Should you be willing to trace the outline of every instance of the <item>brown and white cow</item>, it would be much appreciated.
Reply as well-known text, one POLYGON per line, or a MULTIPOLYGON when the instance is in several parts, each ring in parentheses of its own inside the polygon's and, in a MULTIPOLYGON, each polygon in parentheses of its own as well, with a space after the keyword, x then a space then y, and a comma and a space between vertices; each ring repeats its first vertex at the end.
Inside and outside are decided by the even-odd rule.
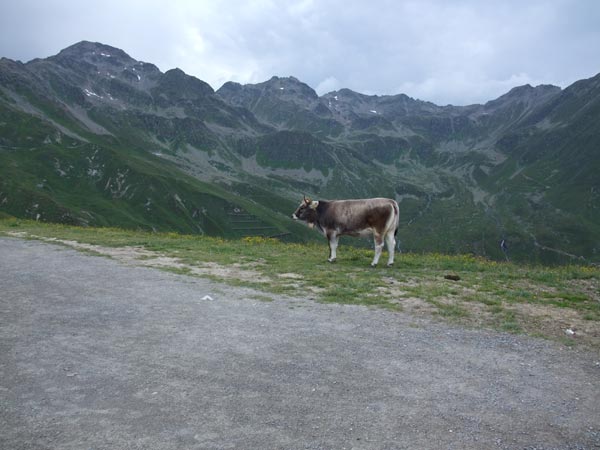
POLYGON ((389 256, 387 265, 392 265, 394 261, 395 239, 399 221, 399 209, 396 200, 384 198, 378 198, 354 200, 314 201, 305 197, 292 216, 293 219, 305 221, 311 228, 315 227, 328 239, 330 251, 328 261, 334 262, 336 258, 336 251, 338 243, 338 237, 342 235, 358 236, 373 235, 375 246, 375 255, 371 265, 376 266, 380 258, 385 241, 387 245, 389 256))

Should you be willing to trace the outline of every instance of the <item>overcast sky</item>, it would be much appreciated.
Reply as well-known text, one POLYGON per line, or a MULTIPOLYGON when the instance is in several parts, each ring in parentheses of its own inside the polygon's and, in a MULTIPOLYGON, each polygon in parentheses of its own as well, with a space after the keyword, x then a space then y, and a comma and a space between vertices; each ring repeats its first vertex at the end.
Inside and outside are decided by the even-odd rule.
POLYGON ((517 85, 555 84, 564 88, 578 79, 588 78, 600 72, 600 0, 389 0, 307 0, 303 1, 239 0, 104 0, 100 1, 34 0, 0 0, 0 55, 25 62, 37 57, 48 57, 81 40, 95 41, 121 48, 135 59, 156 64, 163 72, 176 67, 207 82, 216 89, 229 80, 244 83, 262 82, 273 76, 295 76, 321 94, 345 87, 366 94, 404 94, 441 105, 480 103, 496 98, 517 85))

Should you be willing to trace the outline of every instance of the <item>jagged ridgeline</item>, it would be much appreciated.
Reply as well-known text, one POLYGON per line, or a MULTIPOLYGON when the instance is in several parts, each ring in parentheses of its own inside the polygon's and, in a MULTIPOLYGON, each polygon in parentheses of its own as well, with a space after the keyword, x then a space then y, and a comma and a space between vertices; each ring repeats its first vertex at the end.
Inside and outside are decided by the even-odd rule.
POLYGON ((483 105, 439 106, 402 95, 368 96, 345 89, 318 96, 312 88, 292 77, 275 77, 263 83, 247 85, 228 82, 215 92, 208 84, 177 69, 162 73, 155 65, 135 60, 121 50, 98 43, 80 42, 51 57, 23 63, 4 58, 0 60, 0 214, 81 225, 101 225, 235 237, 258 235, 292 240, 319 239, 317 234, 288 219, 303 194, 324 199, 379 196, 396 198, 401 208, 399 238, 403 251, 430 251, 477 254, 493 258, 559 263, 600 261, 600 75, 575 83, 563 90, 554 86, 521 86, 483 105), (508 250, 499 248, 503 239, 508 250))

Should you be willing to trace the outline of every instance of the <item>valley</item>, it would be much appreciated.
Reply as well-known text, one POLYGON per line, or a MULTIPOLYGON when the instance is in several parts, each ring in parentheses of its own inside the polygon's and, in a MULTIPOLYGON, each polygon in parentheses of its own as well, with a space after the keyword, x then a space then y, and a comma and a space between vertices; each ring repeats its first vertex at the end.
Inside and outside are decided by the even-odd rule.
POLYGON ((322 240, 321 236, 288 218, 303 195, 324 199, 384 196, 397 199, 401 207, 399 237, 401 249, 406 252, 470 253, 492 259, 559 264, 600 262, 600 97, 600 74, 562 89, 555 86, 520 86, 482 105, 440 106, 403 95, 370 96, 343 89, 320 96, 310 87, 294 77, 277 77, 251 86, 228 82, 215 91, 210 85, 175 68, 162 73, 155 65, 135 60, 122 50, 103 44, 82 41, 53 56, 24 63, 4 58, 0 59, 0 215, 85 226, 108 226, 153 231, 168 231, 224 237, 275 236, 288 241, 322 240), (508 244, 506 253, 499 247, 502 239, 508 244))

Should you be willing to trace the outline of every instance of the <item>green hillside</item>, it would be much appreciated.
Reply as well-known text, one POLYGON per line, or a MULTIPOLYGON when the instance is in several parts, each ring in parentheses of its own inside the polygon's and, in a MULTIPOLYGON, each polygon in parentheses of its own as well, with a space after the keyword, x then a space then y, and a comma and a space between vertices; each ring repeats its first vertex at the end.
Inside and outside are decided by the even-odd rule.
POLYGON ((521 86, 483 105, 441 107, 402 95, 370 96, 343 89, 319 97, 309 86, 294 78, 276 78, 254 85, 227 83, 216 92, 207 84, 176 69, 163 73, 153 64, 137 61, 119 49, 98 43, 80 42, 51 57, 22 63, 0 58, 0 211, 13 216, 63 223, 193 233, 230 237, 247 235, 278 236, 290 240, 320 239, 318 234, 289 219, 302 195, 326 199, 383 196, 397 199, 401 208, 399 238, 402 250, 415 252, 472 253, 498 260, 512 259, 553 263, 600 262, 600 154, 600 76, 582 80, 563 90, 554 86, 521 86), (509 245, 507 254, 500 249, 502 239, 509 245))

